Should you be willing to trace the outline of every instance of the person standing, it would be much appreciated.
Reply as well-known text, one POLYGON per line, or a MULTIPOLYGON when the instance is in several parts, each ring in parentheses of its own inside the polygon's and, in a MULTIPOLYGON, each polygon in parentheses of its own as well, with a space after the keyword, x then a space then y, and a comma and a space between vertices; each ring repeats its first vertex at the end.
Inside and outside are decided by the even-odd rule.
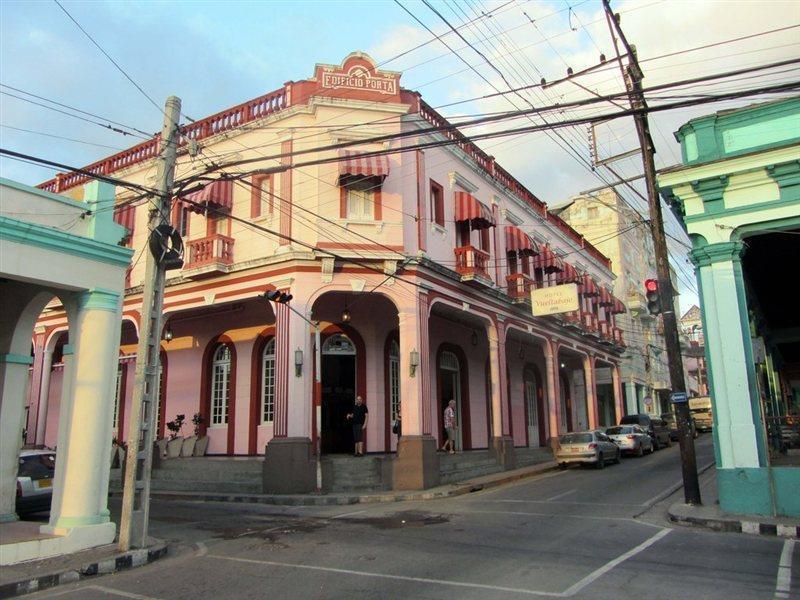
POLYGON ((450 454, 455 454, 456 441, 456 428, 457 430, 455 407, 456 409, 456 400, 450 399, 444 411, 444 427, 446 432, 447 438, 442 448, 442 451, 449 451, 450 454))
POLYGON ((363 440, 364 432, 367 426, 369 417, 367 407, 363 402, 362 396, 356 396, 354 408, 352 412, 347 415, 347 419, 351 421, 353 430, 353 436, 355 444, 354 456, 364 456, 364 444, 363 440))

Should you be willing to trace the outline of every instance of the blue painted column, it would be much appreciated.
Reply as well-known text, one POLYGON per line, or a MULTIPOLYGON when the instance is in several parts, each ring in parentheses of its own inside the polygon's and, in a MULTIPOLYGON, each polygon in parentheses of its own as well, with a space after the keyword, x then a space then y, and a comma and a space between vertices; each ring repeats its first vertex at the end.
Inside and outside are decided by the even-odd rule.
POLYGON ((714 433, 717 461, 720 504, 724 511, 769 514, 773 510, 767 469, 760 469, 767 465, 766 449, 756 384, 756 377, 741 261, 745 245, 741 242, 727 242, 702 246, 692 251, 690 256, 695 266, 699 285, 709 383, 714 405, 714 433))

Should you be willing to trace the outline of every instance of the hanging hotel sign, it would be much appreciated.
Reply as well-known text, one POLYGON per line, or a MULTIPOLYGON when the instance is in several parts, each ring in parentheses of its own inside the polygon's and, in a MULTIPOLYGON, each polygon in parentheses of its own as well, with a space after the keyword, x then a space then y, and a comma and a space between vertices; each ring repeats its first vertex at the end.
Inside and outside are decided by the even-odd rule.
POLYGON ((579 310, 578 291, 577 285, 573 283, 531 290, 532 311, 534 316, 544 316, 575 311, 579 310))
POLYGON ((327 70, 322 73, 322 87, 329 88, 349 89, 375 92, 388 95, 393 95, 397 94, 397 77, 392 75, 371 75, 368 69, 360 65, 351 67, 348 71, 341 71, 327 70))

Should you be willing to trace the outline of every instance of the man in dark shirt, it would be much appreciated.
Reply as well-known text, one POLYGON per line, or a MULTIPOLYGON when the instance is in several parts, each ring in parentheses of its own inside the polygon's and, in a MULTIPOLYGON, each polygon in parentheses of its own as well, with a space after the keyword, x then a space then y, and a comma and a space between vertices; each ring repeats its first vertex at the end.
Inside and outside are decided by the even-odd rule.
POLYGON ((367 406, 364 404, 361 396, 356 396, 355 403, 352 411, 347 415, 347 419, 352 422, 353 432, 353 436, 355 444, 354 456, 363 456, 364 450, 363 436, 367 426, 369 416, 367 406))

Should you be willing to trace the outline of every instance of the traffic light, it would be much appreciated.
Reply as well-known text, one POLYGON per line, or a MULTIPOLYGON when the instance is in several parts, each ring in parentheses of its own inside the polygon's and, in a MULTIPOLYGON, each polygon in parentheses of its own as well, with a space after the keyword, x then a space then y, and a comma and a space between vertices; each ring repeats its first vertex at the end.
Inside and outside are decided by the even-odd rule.
POLYGON ((293 297, 292 295, 278 290, 267 290, 263 295, 263 297, 270 301, 277 303, 288 303, 293 297))
POLYGON ((658 315, 662 311, 658 280, 656 279, 647 279, 645 282, 645 286, 648 312, 652 315, 658 315))

